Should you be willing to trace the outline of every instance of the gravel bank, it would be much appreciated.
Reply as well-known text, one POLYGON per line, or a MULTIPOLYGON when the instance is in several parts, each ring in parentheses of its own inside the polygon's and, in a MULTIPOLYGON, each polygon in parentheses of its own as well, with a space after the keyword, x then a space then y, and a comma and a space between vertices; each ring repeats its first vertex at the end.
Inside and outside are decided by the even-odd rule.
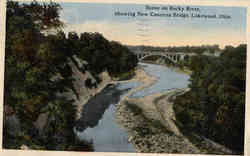
POLYGON ((143 113, 137 113, 130 109, 128 105, 126 100, 117 105, 116 118, 117 116, 117 122, 122 125, 129 134, 130 135, 128 141, 134 144, 137 152, 152 153, 175 153, 196 154, 201 153, 199 150, 182 137, 175 134, 171 131, 162 126, 161 121, 156 119, 150 119, 146 117, 143 113))
POLYGON ((133 98, 129 99, 128 96, 137 91, 150 86, 156 81, 156 78, 152 77, 148 75, 142 70, 136 74, 137 80, 143 83, 143 85, 129 92, 127 96, 118 104, 116 106, 116 119, 119 124, 128 132, 129 136, 128 141, 132 143, 136 147, 137 152, 150 153, 174 153, 197 154, 203 153, 178 132, 172 128, 166 128, 168 123, 163 121, 162 117, 154 103, 155 99, 160 98, 163 94, 159 93, 148 96, 141 98, 133 98))
MULTIPOLYGON (((150 153, 169 153, 192 154, 233 154, 233 152, 225 147, 203 137, 197 135, 190 132, 190 136, 186 136, 182 134, 181 130, 177 127, 174 121, 176 120, 175 115, 173 108, 173 101, 175 97, 189 91, 188 87, 187 89, 173 89, 166 93, 159 93, 144 97, 140 98, 129 98, 125 97, 120 103, 116 105, 116 118, 118 123, 128 132, 129 136, 128 141, 132 143, 136 147, 137 152, 150 153), (192 141, 191 143, 190 138, 192 141)), ((138 88, 132 90, 130 95, 135 91, 142 89, 151 85, 155 82, 155 78, 144 78, 149 76, 141 71, 143 73, 144 79, 143 79, 146 83, 138 88)))

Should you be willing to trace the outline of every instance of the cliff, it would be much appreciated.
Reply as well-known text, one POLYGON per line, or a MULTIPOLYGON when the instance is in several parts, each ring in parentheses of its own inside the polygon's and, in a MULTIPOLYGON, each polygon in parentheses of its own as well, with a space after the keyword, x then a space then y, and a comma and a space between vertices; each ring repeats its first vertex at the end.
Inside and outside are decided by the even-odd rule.
POLYGON ((74 61, 69 60, 69 65, 70 65, 72 69, 72 73, 74 80, 73 84, 74 90, 70 90, 69 92, 62 93, 64 94, 62 95, 72 99, 73 97, 74 103, 72 103, 76 106, 77 110, 75 118, 76 121, 80 118, 81 110, 84 104, 86 104, 89 99, 104 88, 107 84, 112 83, 111 77, 109 75, 107 71, 105 71, 95 77, 88 69, 88 63, 85 61, 83 61, 74 56, 74 61), (87 81, 89 81, 91 86, 87 86, 87 81), (100 82, 97 82, 99 78, 100 82))

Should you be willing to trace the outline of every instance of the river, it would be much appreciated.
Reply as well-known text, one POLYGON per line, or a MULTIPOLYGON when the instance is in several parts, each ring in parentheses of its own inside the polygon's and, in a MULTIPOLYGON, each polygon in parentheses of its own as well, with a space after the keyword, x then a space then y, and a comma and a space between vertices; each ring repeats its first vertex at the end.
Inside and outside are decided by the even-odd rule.
MULTIPOLYGON (((126 96, 129 91, 130 90, 137 87, 142 84, 139 82, 129 82, 125 83, 119 83, 116 85, 109 85, 106 87, 99 93, 89 100, 87 104, 83 106, 83 110, 80 118, 75 127, 75 132, 80 140, 81 139, 92 141, 94 147, 94 151, 99 152, 136 152, 135 148, 128 141, 128 135, 126 131, 120 125, 116 123, 115 116, 115 105, 120 101, 122 97, 126 96)), ((150 75, 157 78, 157 81, 151 86, 138 91, 129 96, 132 98, 136 98, 150 95, 156 93, 161 92, 165 92, 171 89, 176 88, 183 88, 187 87, 188 83, 189 76, 187 74, 179 73, 174 70, 164 66, 144 63, 140 63, 139 66, 144 69, 145 72, 150 75)))

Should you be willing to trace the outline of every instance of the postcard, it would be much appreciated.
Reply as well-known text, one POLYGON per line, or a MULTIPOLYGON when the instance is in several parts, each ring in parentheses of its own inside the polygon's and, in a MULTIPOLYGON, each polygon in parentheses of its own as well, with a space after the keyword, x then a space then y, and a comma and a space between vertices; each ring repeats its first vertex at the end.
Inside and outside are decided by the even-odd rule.
POLYGON ((4 16, 1 20, 1 70, 2 76, 1 87, 3 94, 1 98, 2 122, 2 153, 13 155, 55 155, 76 155, 80 154, 105 155, 121 155, 188 154, 247 155, 249 144, 249 129, 247 115, 249 108, 247 96, 248 85, 247 80, 247 59, 249 28, 249 10, 247 1, 228 1, 213 3, 208 1, 203 3, 196 1, 189 2, 127 1, 48 1, 4 0, 1 4, 1 12, 4 16))

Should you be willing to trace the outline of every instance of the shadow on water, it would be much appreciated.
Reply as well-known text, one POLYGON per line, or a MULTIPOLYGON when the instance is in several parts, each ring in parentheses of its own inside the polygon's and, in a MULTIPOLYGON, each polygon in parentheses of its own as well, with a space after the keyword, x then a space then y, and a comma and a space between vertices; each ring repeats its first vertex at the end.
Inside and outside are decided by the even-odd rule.
POLYGON ((111 104, 115 104, 119 102, 120 100, 121 95, 122 95, 130 90, 132 88, 128 88, 121 90, 116 88, 116 85, 115 85, 109 84, 111 85, 107 85, 102 91, 91 98, 88 102, 88 103, 83 106, 81 114, 81 118, 77 121, 75 126, 76 130, 82 132, 89 127, 92 128, 98 125, 99 120, 102 119, 104 113, 106 109, 108 109, 111 104))
MULTIPOLYGON (((80 119, 76 122, 74 130, 76 134, 80 140, 87 140, 93 142, 93 145, 95 152, 136 152, 135 148, 132 144, 128 142, 128 134, 116 121, 115 113, 116 111, 115 105, 120 102, 122 96, 126 96, 128 91, 133 88, 139 87, 143 83, 137 82, 131 82, 121 83, 114 85, 108 85, 99 93, 94 96, 83 106, 80 119)), ((149 74, 153 76, 158 78, 156 83, 151 86, 138 91, 133 94, 132 93, 132 97, 141 97, 164 91, 168 89, 175 88, 183 88, 187 83, 188 76, 177 73, 167 68, 155 65, 145 64, 140 64, 143 69, 149 74)))
POLYGON ((74 129, 76 134, 80 140, 92 141, 93 147, 95 152, 136 152, 134 146, 128 142, 128 135, 126 131, 120 127, 120 125, 116 123, 115 116, 115 110, 116 110, 115 106, 121 99, 121 97, 125 96, 128 91, 135 86, 137 85, 133 83, 127 83, 129 84, 124 84, 110 85, 106 86, 102 91, 94 96, 84 105, 82 109, 81 118, 77 121, 74 129))
MULTIPOLYGON (((140 82, 133 83, 122 83, 114 85, 114 84, 107 85, 102 91, 91 98, 88 103, 83 106, 81 114, 81 118, 77 121, 76 120, 75 130, 79 132, 83 132, 86 128, 92 128, 96 127, 101 119, 102 119, 105 112, 111 104, 116 104, 120 101, 121 97, 125 95, 130 89, 141 85, 140 82)), ((187 86, 189 76, 185 74, 178 73, 168 68, 157 65, 143 63, 139 63, 141 69, 142 67, 148 74, 158 78, 155 84, 142 90, 136 92, 131 95, 130 98, 135 98, 150 95, 154 93, 167 91, 173 88, 182 88, 187 86)))

